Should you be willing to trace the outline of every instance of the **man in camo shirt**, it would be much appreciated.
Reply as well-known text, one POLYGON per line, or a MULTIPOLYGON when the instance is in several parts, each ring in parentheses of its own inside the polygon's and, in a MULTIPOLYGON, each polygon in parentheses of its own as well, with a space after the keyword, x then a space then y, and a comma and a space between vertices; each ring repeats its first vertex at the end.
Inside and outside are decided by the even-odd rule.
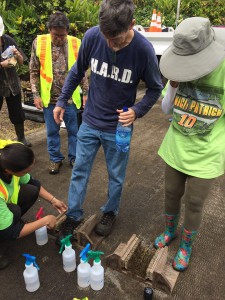
MULTIPOLYGON (((50 158, 49 174, 57 174, 64 158, 60 150, 60 126, 54 121, 53 110, 57 101, 69 70, 75 62, 77 57, 80 44, 80 40, 74 37, 68 35, 69 25, 69 21, 65 15, 59 11, 49 16, 48 25, 49 34, 41 35, 36 38, 33 42, 30 63, 30 76, 31 88, 34 98, 34 103, 37 109, 43 109, 46 126, 47 136, 47 147, 50 158)), ((77 122, 77 109, 81 107, 80 90, 79 86, 72 96, 66 108, 64 119, 68 134, 68 161, 72 167, 76 158, 76 149, 78 125, 77 122)), ((88 84, 86 76, 82 82, 83 101, 85 105, 87 96, 88 84)))

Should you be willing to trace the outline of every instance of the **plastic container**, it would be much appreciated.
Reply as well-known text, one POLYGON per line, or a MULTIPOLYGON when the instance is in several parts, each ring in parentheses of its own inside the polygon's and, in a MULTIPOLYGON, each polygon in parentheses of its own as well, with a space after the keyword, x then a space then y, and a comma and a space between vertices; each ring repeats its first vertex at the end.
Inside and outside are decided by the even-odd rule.
MULTIPOLYGON (((127 152, 129 151, 131 138, 132 128, 131 126, 122 126, 124 125, 120 122, 119 121, 117 126, 116 133, 116 147, 117 151, 122 152, 127 152)), ((124 112, 128 111, 128 109, 129 108, 125 107, 123 109, 124 112)))
POLYGON ((48 237, 47 228, 48 227, 44 226, 35 231, 35 233, 36 241, 37 245, 41 246, 46 244, 48 241, 48 237))
MULTIPOLYGON (((44 226, 40 228, 35 231, 36 243, 41 246, 44 245, 48 242, 48 237, 47 228, 48 227, 44 226)), ((41 207, 36 215, 36 219, 39 220, 43 216, 44 212, 43 207, 41 207)))
POLYGON ((96 291, 97 291, 101 290, 104 286, 104 269, 101 265, 101 261, 94 261, 94 265, 92 266, 90 276, 90 280, 91 288, 96 291))
POLYGON ((76 260, 75 251, 72 247, 70 240, 70 239, 72 236, 73 235, 69 235, 60 241, 61 243, 61 247, 59 252, 60 254, 62 253, 63 265, 64 270, 67 272, 71 272, 75 270, 76 268, 76 260), (65 246, 65 250, 63 252, 62 251, 65 246))
POLYGON ((90 249, 90 244, 88 243, 85 248, 84 248, 80 254, 80 263, 77 268, 77 282, 79 287, 84 288, 88 287, 90 284, 90 275, 91 267, 89 263, 88 264, 88 259, 87 254, 90 249))
POLYGON ((7 48, 1 55, 3 59, 7 59, 13 57, 14 56, 13 51, 15 48, 14 44, 13 46, 11 46, 7 47, 7 48))
POLYGON ((80 263, 77 268, 77 282, 79 287, 84 288, 88 287, 90 284, 90 277, 91 267, 89 263, 84 261, 85 260, 80 259, 80 263))
POLYGON ((104 254, 103 252, 97 251, 88 251, 88 257, 90 258, 94 258, 94 262, 90 272, 90 284, 92 289, 96 291, 97 291, 101 290, 104 286, 104 269, 101 264, 100 255, 104 254))
POLYGON ((40 284, 38 272, 39 268, 37 264, 36 263, 36 257, 32 256, 28 254, 24 254, 22 255, 26 258, 25 269, 23 273, 24 281, 25 279, 26 290, 29 292, 35 292, 40 286, 40 284))

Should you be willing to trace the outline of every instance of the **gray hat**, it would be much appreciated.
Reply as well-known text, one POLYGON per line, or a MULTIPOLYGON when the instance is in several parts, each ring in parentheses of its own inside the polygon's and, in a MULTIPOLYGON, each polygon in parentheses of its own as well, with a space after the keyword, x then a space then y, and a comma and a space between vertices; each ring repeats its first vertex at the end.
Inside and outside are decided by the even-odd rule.
POLYGON ((201 17, 191 17, 193 18, 188 18, 181 22, 174 32, 173 41, 172 45, 167 48, 163 54, 160 61, 160 70, 164 77, 170 80, 181 82, 190 81, 203 77, 213 71, 225 58, 225 30, 218 28, 212 28, 209 20, 201 17))
POLYGON ((0 37, 3 35, 4 31, 4 26, 2 17, 0 15, 0 37))

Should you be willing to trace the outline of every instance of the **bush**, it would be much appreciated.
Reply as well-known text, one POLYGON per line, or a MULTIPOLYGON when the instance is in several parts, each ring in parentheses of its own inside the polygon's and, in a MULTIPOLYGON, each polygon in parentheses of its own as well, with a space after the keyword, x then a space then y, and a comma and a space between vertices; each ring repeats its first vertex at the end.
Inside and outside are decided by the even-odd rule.
MULTIPOLYGON (((98 15, 99 5, 97 2, 89 0, 51 0, 53 1, 45 0, 28 0, 25 4, 25 0, 11 1, 13 0, 5 0, 0 3, 0 14, 3 18, 5 26, 5 32, 14 38, 27 56, 29 59, 30 55, 32 42, 37 35, 47 33, 47 22, 49 15, 56 11, 61 11, 65 13, 70 21, 70 30, 69 34, 82 38, 85 31, 98 23, 98 15)), ((28 60, 19 70, 20 75, 26 74, 28 71, 28 60)))
MULTIPOLYGON (((56 11, 61 11, 65 13, 69 19, 71 24, 69 33, 78 37, 82 38, 85 31, 98 23, 98 14, 100 1, 90 0, 25 0, 0 0, 0 14, 4 20, 6 33, 14 37, 29 59, 33 39, 39 34, 43 34, 47 32, 46 24, 50 14, 56 11)), ((225 9, 224 0, 182 0, 180 10, 179 22, 188 17, 197 16, 208 17, 213 25, 225 25, 225 9)), ((135 17, 136 23, 146 27, 150 26, 152 11, 154 7, 161 12, 163 25, 175 27, 177 7, 177 0, 134 0, 136 7, 135 17)), ((28 61, 20 70, 21 74, 28 72, 28 61)))
MULTIPOLYGON (((180 11, 178 23, 180 23, 184 18, 198 16, 209 18, 212 24, 216 26, 221 25, 225 25, 225 9, 224 0, 204 0, 206 1, 198 0, 181 0, 180 11)), ((166 26, 171 26, 175 28, 176 22, 177 6, 178 0, 159 0, 161 1, 153 0, 145 0, 141 1, 137 1, 136 14, 135 12, 136 23, 145 27, 147 27, 150 25, 153 7, 154 8, 161 12, 162 18, 162 24, 166 26), (142 2, 142 5, 138 4, 138 2, 142 2)))

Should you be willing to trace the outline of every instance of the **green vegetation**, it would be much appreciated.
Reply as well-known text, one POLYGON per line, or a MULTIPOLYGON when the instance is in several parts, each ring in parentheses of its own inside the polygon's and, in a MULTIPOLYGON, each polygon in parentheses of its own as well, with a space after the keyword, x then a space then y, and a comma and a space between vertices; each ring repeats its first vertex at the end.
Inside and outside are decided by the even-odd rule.
MULTIPOLYGON (((99 6, 101 1, 90 0, 9 0, 0 0, 0 15, 3 17, 6 29, 6 33, 13 36, 29 58, 32 42, 36 36, 47 32, 46 23, 50 14, 56 11, 61 11, 65 13, 69 19, 71 24, 70 29, 70 34, 82 38, 85 31, 98 23, 98 14, 99 6)), ((225 9, 224 0, 181 0, 180 13, 179 22, 188 17, 197 16, 208 17, 213 25, 225 25, 225 9)), ((163 25, 175 27, 177 7, 177 0, 134 0, 136 7, 135 18, 137 23, 147 28, 150 24, 153 7, 161 12, 163 25)), ((21 74, 26 73, 28 69, 28 63, 19 70, 21 74)))
MULTIPOLYGON (((198 16, 210 18, 209 19, 214 26, 225 25, 225 9, 224 0, 181 0, 180 11, 178 23, 184 19, 188 17, 198 16)), ((155 8, 161 12, 162 18, 162 24, 166 26, 171 26, 175 28, 177 8, 177 0, 136 0, 137 4, 138 4, 135 17, 136 19, 136 24, 139 24, 145 27, 148 27, 151 21, 152 12, 153 8, 155 8)))

